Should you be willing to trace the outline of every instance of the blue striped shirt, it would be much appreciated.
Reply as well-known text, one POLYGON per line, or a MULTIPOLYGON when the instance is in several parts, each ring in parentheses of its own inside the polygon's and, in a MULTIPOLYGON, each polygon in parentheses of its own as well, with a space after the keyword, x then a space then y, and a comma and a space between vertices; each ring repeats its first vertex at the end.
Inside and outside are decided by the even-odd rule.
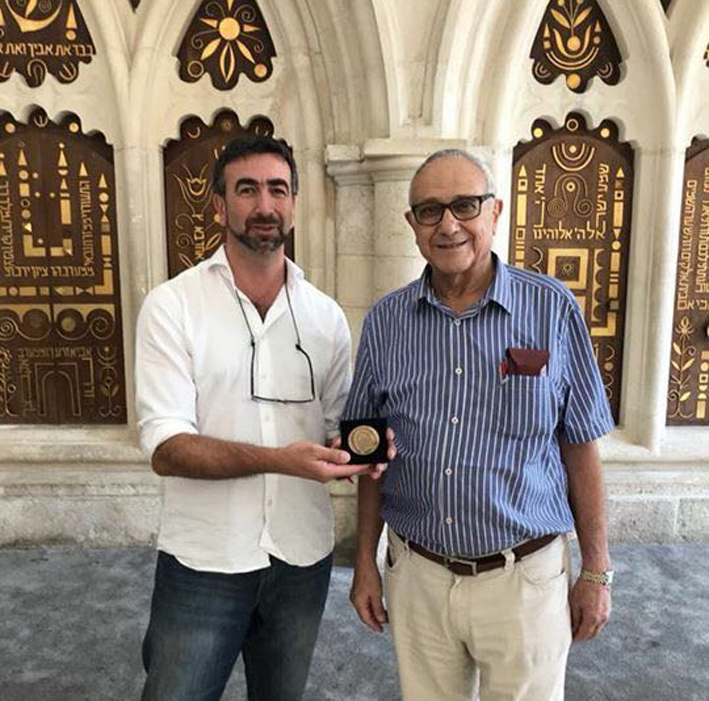
POLYGON ((344 418, 386 416, 395 432, 398 455, 390 464, 382 486, 381 516, 398 533, 438 553, 472 557, 499 551, 525 539, 573 530, 573 517, 568 503, 566 469, 561 459, 557 433, 574 443, 591 441, 611 431, 614 426, 584 319, 573 294, 556 279, 502 264, 495 256, 495 277, 480 301, 458 316, 436 298, 429 281, 431 272, 427 267, 421 278, 381 299, 366 316, 358 352, 353 385, 344 412, 344 418), (549 351, 546 376, 509 375, 503 380, 499 368, 508 348, 545 349, 549 351))

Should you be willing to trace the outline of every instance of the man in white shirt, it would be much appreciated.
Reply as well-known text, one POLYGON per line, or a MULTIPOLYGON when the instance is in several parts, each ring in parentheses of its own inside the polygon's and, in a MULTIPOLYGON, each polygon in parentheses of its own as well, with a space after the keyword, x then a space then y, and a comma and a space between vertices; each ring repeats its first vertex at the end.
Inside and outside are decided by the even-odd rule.
POLYGON ((349 454, 324 444, 337 435, 339 417, 350 383, 350 335, 340 306, 306 281, 301 270, 285 257, 283 245, 293 226, 297 189, 297 172, 290 148, 283 141, 248 135, 229 144, 215 166, 213 181, 215 204, 228 241, 213 257, 154 289, 146 299, 138 320, 136 366, 138 424, 142 446, 165 484, 150 622, 142 650, 147 676, 143 701, 218 701, 238 657, 243 650, 249 701, 294 701, 301 700, 329 584, 333 543, 332 514, 324 482, 367 472, 377 478, 384 466, 347 465, 349 454))

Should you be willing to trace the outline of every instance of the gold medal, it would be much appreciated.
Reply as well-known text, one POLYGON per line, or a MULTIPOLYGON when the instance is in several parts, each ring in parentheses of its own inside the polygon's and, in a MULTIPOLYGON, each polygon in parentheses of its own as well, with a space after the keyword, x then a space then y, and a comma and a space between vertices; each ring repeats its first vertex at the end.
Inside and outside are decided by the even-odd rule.
POLYGON ((352 430, 348 438, 349 445, 352 451, 358 455, 363 456, 370 455, 376 451, 380 443, 379 432, 370 426, 365 425, 361 425, 352 430))

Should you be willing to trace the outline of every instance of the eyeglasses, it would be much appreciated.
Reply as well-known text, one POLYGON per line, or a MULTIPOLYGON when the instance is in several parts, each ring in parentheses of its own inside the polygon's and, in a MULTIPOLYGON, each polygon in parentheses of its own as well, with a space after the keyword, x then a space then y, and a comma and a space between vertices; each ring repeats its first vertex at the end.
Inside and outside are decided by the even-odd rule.
POLYGON ((427 202, 411 205, 411 211, 417 223, 428 226, 437 224, 442 220, 445 210, 449 209, 454 217, 460 221, 469 221, 479 216, 483 203, 494 196, 493 192, 480 195, 471 195, 459 197, 447 203, 435 202, 427 202))
POLYGON ((287 284, 287 274, 284 282, 284 286, 288 307, 295 331, 296 339, 295 347, 296 351, 304 357, 308 367, 310 380, 310 396, 306 399, 299 399, 266 397, 256 394, 255 389, 255 367, 256 341, 246 315, 242 302, 238 293, 236 296, 245 322, 250 336, 251 351, 250 384, 250 392, 252 400, 285 404, 302 404, 314 401, 316 397, 315 392, 315 381, 312 363, 310 358, 306 351, 302 348, 300 336, 290 299, 287 284))

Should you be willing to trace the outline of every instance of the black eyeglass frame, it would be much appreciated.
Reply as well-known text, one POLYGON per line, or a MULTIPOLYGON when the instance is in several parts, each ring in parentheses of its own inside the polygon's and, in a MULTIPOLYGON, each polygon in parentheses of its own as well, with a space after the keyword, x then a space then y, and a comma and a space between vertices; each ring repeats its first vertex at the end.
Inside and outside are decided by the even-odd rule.
POLYGON ((255 401, 259 401, 284 404, 304 404, 312 402, 316 400, 314 371, 311 360, 307 352, 303 349, 300 336, 291 302, 287 284, 287 272, 284 281, 284 286, 288 307, 293 324, 296 336, 296 341, 295 345, 296 351, 302 354, 306 359, 309 371, 311 396, 307 399, 285 399, 268 397, 264 397, 256 394, 255 389, 255 364, 256 342, 255 338, 247 318, 243 304, 237 291, 236 294, 237 300, 250 336, 251 353, 250 382, 250 391, 251 399, 255 401))
POLYGON ((410 210, 417 223, 423 226, 431 226, 439 224, 443 218, 447 208, 457 221, 470 221, 476 218, 480 215, 484 202, 495 197, 495 193, 485 193, 481 195, 468 195, 457 197, 446 203, 433 201, 429 202, 422 202, 410 205, 410 210), (476 213, 471 216, 466 217, 462 217, 457 214, 453 208, 458 202, 471 200, 476 201, 478 205, 476 213), (418 213, 422 207, 435 205, 440 207, 440 216, 434 221, 421 221, 418 213))

